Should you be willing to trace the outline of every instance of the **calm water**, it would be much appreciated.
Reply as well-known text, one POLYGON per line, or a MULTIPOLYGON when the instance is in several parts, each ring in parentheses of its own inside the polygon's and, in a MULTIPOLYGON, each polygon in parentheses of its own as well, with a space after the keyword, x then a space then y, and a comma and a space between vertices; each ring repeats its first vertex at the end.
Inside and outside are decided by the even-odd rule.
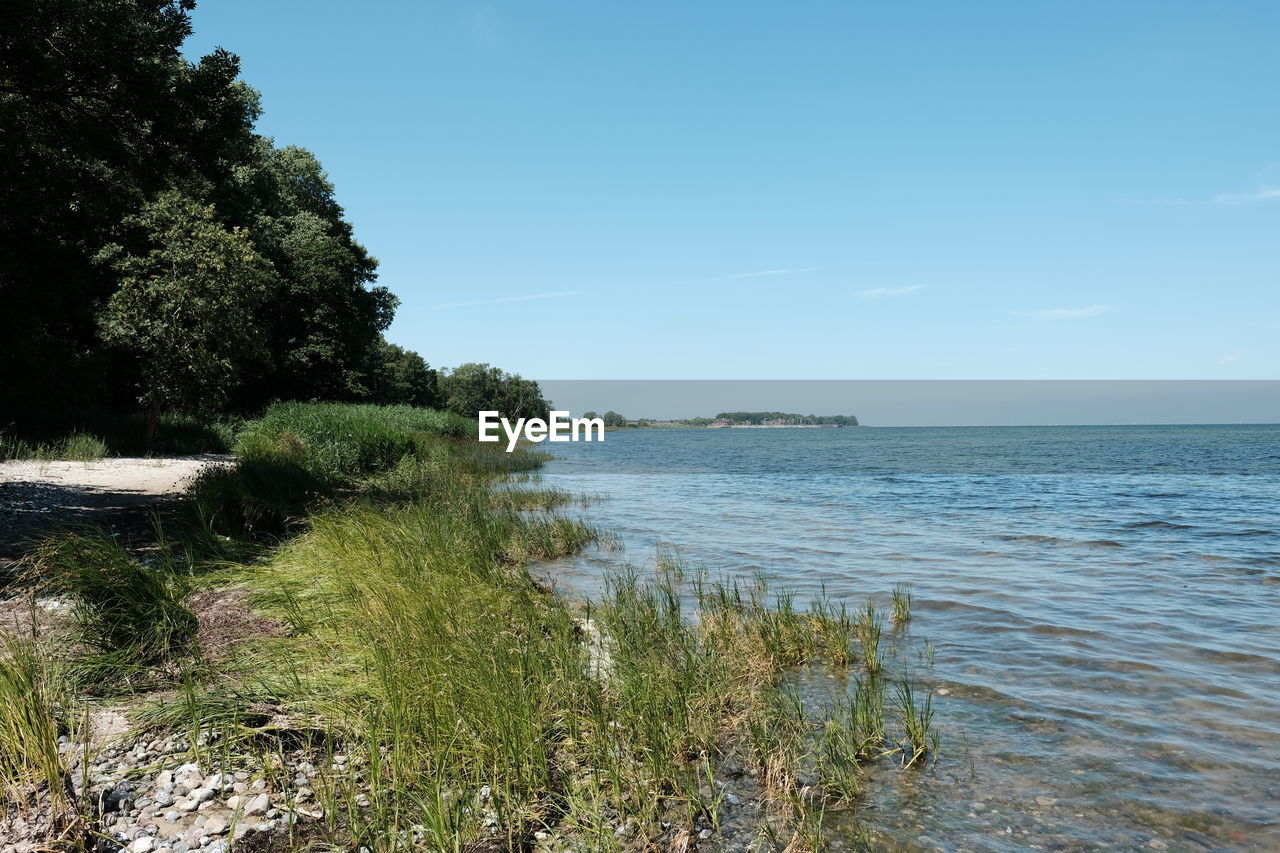
MULTIPOLYGON (((592 552, 554 567, 561 584, 591 596, 610 564, 652 562, 655 544, 677 544, 689 563, 719 573, 765 573, 806 595, 821 589, 856 606, 869 596, 886 605, 894 583, 910 583, 914 596, 913 621, 897 642, 897 660, 933 685, 944 754, 928 773, 879 771, 860 815, 897 847, 954 850, 1099 849, 1280 850, 1280 426, 1140 427, 629 431, 609 433, 604 444, 557 445, 544 477, 550 486, 606 496, 583 511, 587 519, 618 534, 624 550, 592 552), (935 649, 932 666, 919 654, 928 637, 935 649)), ((801 679, 816 704, 832 689, 828 678, 801 679)))

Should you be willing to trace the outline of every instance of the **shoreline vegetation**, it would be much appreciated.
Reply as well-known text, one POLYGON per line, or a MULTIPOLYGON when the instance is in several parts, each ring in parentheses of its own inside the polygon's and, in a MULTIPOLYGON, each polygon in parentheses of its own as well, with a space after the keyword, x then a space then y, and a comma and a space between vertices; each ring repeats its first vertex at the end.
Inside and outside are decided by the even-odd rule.
POLYGON ((541 486, 532 474, 546 458, 525 450, 504 454, 474 441, 474 422, 451 413, 400 406, 280 403, 236 432, 234 463, 207 469, 182 498, 179 516, 145 542, 125 542, 102 531, 71 531, 43 539, 24 561, 26 573, 9 594, 27 610, 25 626, 4 632, 0 657, 0 777, 6 796, 0 829, 11 850, 361 850, 690 850, 731 841, 746 850, 823 850, 832 816, 840 816, 844 843, 868 844, 869 831, 856 828, 859 794, 872 767, 925 771, 938 752, 928 686, 890 663, 881 638, 910 620, 910 593, 895 589, 891 620, 871 602, 854 611, 822 599, 801 610, 790 593, 756 580, 710 578, 663 551, 648 569, 626 565, 608 577, 600 601, 561 597, 535 574, 536 566, 609 538, 563 513, 576 498, 541 486), (834 696, 823 708, 804 707, 788 674, 814 668, 830 675, 834 696))

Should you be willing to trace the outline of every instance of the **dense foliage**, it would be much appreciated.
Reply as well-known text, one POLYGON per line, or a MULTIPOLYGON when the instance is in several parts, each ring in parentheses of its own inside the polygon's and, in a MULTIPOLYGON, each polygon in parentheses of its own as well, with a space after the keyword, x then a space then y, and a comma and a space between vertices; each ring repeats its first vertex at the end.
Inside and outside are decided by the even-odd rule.
POLYGON ((432 370, 420 356, 384 341, 398 300, 387 288, 375 284, 377 261, 355 239, 329 179, 312 153, 294 146, 280 148, 253 130, 261 111, 257 92, 239 78, 239 59, 221 48, 193 63, 179 52, 190 32, 194 0, 7 0, 0 12, 0 336, 0 428, 32 435, 85 426, 89 412, 150 410, 152 426, 162 412, 259 411, 272 400, 291 399, 446 405, 456 399, 459 413, 509 400, 526 414, 544 405, 536 384, 500 373, 472 381, 481 366, 460 367, 453 382, 432 370), (475 389, 483 384, 494 396, 481 400, 475 389))

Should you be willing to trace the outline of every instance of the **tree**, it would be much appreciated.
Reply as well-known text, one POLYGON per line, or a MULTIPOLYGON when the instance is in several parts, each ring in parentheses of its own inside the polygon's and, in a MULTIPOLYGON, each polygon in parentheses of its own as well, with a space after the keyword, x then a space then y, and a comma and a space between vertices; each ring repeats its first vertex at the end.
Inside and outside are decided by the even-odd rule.
POLYGON ((139 400, 148 410, 146 443, 153 443, 156 420, 164 407, 198 412, 218 409, 233 388, 243 368, 260 354, 261 330, 258 309, 277 285, 275 271, 255 250, 247 233, 239 228, 227 229, 216 220, 214 209, 176 191, 167 191, 128 222, 142 233, 142 249, 131 252, 118 245, 109 246, 99 255, 102 261, 119 275, 119 285, 108 301, 100 329, 105 342, 130 353, 139 361, 141 377, 139 400))
POLYGON ((442 395, 446 409, 473 419, 481 411, 498 411, 501 416, 510 418, 531 417, 548 418, 550 409, 537 383, 486 364, 468 363, 455 368, 441 378, 442 395))
POLYGON ((224 188, 224 208, 236 223, 248 227, 259 252, 272 262, 279 274, 279 291, 272 296, 273 309, 265 320, 266 364, 239 396, 241 405, 253 408, 273 398, 347 400, 375 399, 386 355, 382 334, 393 318, 397 300, 386 287, 371 286, 376 278, 377 261, 354 239, 352 226, 342 218, 343 211, 334 198, 334 188, 317 159, 307 150, 293 146, 276 150, 269 141, 259 137, 233 187, 224 188))
POLYGON ((374 402, 385 404, 405 404, 429 408, 439 406, 439 373, 431 368, 419 354, 383 340, 380 347, 381 365, 373 380, 374 402))
POLYGON ((610 410, 603 415, 603 419, 605 427, 626 427, 628 423, 627 419, 622 415, 614 411, 610 410))
POLYGON ((188 65, 178 51, 190 30, 191 0, 6 0, 0 7, 0 300, 0 338, 5 349, 0 368, 0 424, 17 415, 29 418, 59 405, 69 411, 113 396, 112 376, 131 372, 115 370, 96 340, 97 313, 115 285, 109 270, 93 265, 94 253, 116 238, 123 219, 169 182, 174 165, 186 155, 184 119, 175 95, 188 65))

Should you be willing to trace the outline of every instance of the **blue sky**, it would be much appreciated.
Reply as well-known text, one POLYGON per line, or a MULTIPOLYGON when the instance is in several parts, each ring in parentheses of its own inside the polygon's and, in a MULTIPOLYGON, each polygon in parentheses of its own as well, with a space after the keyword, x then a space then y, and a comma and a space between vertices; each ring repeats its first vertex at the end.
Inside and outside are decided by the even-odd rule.
POLYGON ((193 57, 219 45, 242 55, 244 77, 264 95, 260 132, 313 150, 328 169, 359 238, 381 260, 381 278, 403 301, 389 337, 442 366, 481 360, 536 378, 1278 378, 1280 372, 1280 114, 1275 110, 1280 4, 1269 2, 602 3, 598 2, 357 4, 202 0, 194 15, 193 57))

